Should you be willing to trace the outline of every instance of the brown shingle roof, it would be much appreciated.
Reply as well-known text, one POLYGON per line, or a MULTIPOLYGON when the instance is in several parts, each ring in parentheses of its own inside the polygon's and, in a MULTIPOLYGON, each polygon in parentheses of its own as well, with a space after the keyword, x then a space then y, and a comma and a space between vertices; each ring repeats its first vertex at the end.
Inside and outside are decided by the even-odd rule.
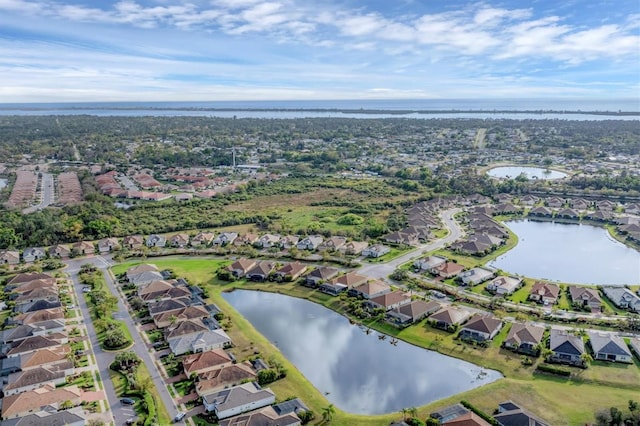
POLYGON ((231 358, 223 349, 214 349, 209 351, 189 355, 183 358, 182 363, 186 374, 190 375, 194 372, 205 369, 232 362, 231 358))
POLYGON ((519 346, 524 342, 529 342, 535 345, 541 342, 544 334, 545 328, 538 325, 526 323, 514 323, 511 328, 504 342, 505 344, 513 346, 515 345, 519 346))
POLYGON ((255 379, 256 374, 249 363, 241 363, 223 367, 224 368, 209 371, 200 375, 199 380, 196 384, 196 392, 200 395, 206 394, 241 382, 255 379))
POLYGON ((44 386, 33 391, 24 392, 13 395, 7 396, 3 399, 2 410, 2 417, 5 419, 13 417, 18 414, 30 411, 36 411, 43 407, 59 404, 67 400, 78 403, 81 393, 80 389, 74 385, 61 388, 56 388, 52 386, 44 386))

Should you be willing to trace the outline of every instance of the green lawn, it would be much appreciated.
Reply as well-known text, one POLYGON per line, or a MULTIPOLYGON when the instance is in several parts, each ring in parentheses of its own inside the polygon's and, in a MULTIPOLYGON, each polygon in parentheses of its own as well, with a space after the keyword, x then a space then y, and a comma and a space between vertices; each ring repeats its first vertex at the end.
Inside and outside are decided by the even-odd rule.
POLYGON ((112 270, 115 275, 123 274, 130 267, 143 263, 148 263, 153 264, 162 270, 167 269, 173 270, 176 276, 185 278, 189 282, 196 285, 209 284, 214 284, 219 281, 215 278, 215 272, 219 267, 228 265, 232 261, 223 260, 209 256, 198 257, 178 256, 163 257, 151 258, 144 261, 136 260, 123 263, 114 266, 112 270))

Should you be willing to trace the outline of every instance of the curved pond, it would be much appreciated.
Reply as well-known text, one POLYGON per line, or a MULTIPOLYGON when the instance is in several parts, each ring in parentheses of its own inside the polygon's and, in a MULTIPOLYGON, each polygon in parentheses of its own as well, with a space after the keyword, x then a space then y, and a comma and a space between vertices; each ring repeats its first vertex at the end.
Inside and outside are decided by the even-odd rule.
POLYGON ((499 167, 493 168, 487 171, 488 175, 495 178, 514 179, 523 173, 529 179, 534 179, 549 180, 560 179, 568 176, 568 174, 559 171, 535 167, 519 166, 507 166, 503 167, 499 167))
POLYGON ((371 331, 367 332, 358 326, 350 324, 346 318, 324 307, 305 300, 279 294, 251 291, 237 290, 223 295, 228 302, 246 318, 288 358, 320 392, 324 393, 329 401, 346 412, 361 414, 378 414, 395 412, 404 408, 420 406, 494 381, 502 377, 499 372, 485 369, 470 363, 411 345, 371 331))
POLYGON ((504 223, 519 237, 518 243, 514 248, 490 263, 490 266, 512 273, 534 278, 545 279, 578 284, 619 285, 640 283, 640 252, 617 241, 610 236, 607 230, 601 227, 584 224, 571 224, 546 221, 537 221, 526 219, 504 223))

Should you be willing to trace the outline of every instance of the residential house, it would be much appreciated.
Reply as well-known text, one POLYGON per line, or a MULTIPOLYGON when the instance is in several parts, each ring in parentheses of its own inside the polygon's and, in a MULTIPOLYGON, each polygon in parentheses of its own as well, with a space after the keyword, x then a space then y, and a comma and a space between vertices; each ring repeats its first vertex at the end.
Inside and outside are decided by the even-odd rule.
POLYGON ((246 276, 248 280, 262 282, 267 280, 275 268, 275 263, 268 261, 259 261, 254 267, 247 271, 246 276))
POLYGON ((72 253, 76 256, 81 256, 90 255, 95 253, 95 247, 92 242, 84 241, 80 241, 72 245, 72 253))
POLYGON ((181 309, 190 306, 190 297, 183 297, 181 298, 174 298, 163 300, 157 301, 154 303, 148 305, 149 312, 151 316, 162 314, 162 313, 181 309))
POLYGON ((398 308, 404 305, 411 303, 411 297, 403 291, 397 290, 391 292, 380 295, 372 298, 367 301, 366 304, 370 309, 382 309, 386 312, 392 309, 398 308))
POLYGON ((370 258, 377 258, 383 256, 390 252, 390 248, 381 244, 376 244, 366 248, 361 252, 362 256, 370 258))
POLYGON ((123 246, 131 250, 136 250, 142 248, 144 244, 144 237, 141 235, 133 235, 129 236, 125 236, 123 239, 123 246))
POLYGON ((231 340, 227 334, 221 329, 208 330, 199 331, 192 333, 166 338, 169 348, 174 355, 181 355, 190 352, 196 353, 226 347, 231 344, 231 340))
POLYGON ((295 412, 279 413, 275 410, 273 406, 268 406, 248 413, 225 419, 219 422, 219 426, 297 426, 301 424, 301 421, 295 412))
POLYGON ((321 284, 335 277, 339 273, 338 269, 330 267, 321 266, 315 269, 305 276, 304 285, 309 287, 316 288, 321 284))
POLYGON ((553 212, 552 210, 548 208, 543 206, 533 208, 529 211, 528 215, 532 216, 547 217, 551 217, 553 216, 553 212))
POLYGON ((502 344, 505 348, 518 352, 529 354, 538 354, 538 350, 539 346, 542 342, 545 330, 543 326, 527 323, 513 323, 505 339, 502 344))
POLYGON ((640 298, 630 290, 624 287, 606 286, 601 288, 606 297, 617 307, 621 309, 627 309, 636 313, 640 313, 640 298))
POLYGON ((205 247, 211 245, 216 235, 212 232, 200 232, 194 236, 191 240, 191 245, 195 247, 199 246, 200 247, 205 247))
POLYGON ((336 284, 344 285, 348 289, 359 286, 359 285, 363 284, 369 280, 369 277, 362 275, 352 271, 331 280, 336 284))
POLYGON ((145 243, 147 247, 156 247, 161 248, 166 246, 167 241, 165 236, 156 234, 152 234, 146 239, 145 243))
POLYGON ((562 330, 554 328, 551 328, 550 337, 550 349, 553 353, 550 358, 550 360, 555 362, 582 365, 581 356, 585 353, 584 344, 582 337, 578 336, 567 330, 562 330))
POLYGON ((631 337, 630 340, 630 345, 637 358, 640 359, 640 337, 631 337))
POLYGON ((601 312, 602 301, 598 292, 594 289, 582 286, 569 286, 569 292, 573 304, 578 306, 582 308, 589 308, 591 312, 601 312))
POLYGON ((120 244, 117 238, 105 238, 98 241, 98 251, 101 253, 108 253, 120 249, 120 244))
POLYGON ((42 410, 46 407, 52 407, 57 408, 65 401, 70 401, 74 405, 79 405, 81 402, 81 391, 76 385, 58 388, 50 385, 44 385, 35 390, 4 396, 2 406, 2 418, 6 420, 26 416, 36 411, 42 410))
POLYGON ((504 214, 502 215, 516 214, 521 212, 521 208, 520 208, 509 202, 503 202, 505 203, 500 203, 495 206, 494 210, 494 214, 504 214))
POLYGON ((633 362, 631 353, 624 341, 621 337, 612 333, 606 333, 595 331, 588 332, 590 345, 593 351, 595 360, 611 361, 616 362, 631 363, 633 362))
POLYGON ((340 236, 333 236, 326 239, 318 245, 317 250, 320 251, 327 251, 332 252, 337 251, 344 247, 347 241, 346 237, 340 236))
POLYGON ((478 341, 485 341, 492 340, 502 328, 503 322, 499 319, 487 314, 476 314, 467 322, 460 332, 460 337, 464 339, 470 339, 478 341))
POLYGON ((518 289, 522 281, 520 278, 509 276, 498 276, 489 282, 486 287, 487 291, 488 291, 497 295, 505 296, 511 294, 518 289))
POLYGON ((588 209, 591 205, 591 202, 588 201, 584 199, 578 198, 580 199, 575 199, 569 200, 569 203, 572 208, 579 210, 584 210, 588 209))
POLYGON ((535 196, 527 194, 519 198, 520 203, 526 206, 532 206, 536 204, 539 200, 539 198, 535 196))
POLYGON ((285 264, 275 272, 275 277, 276 281, 280 282, 285 281, 295 281, 307 271, 307 265, 302 264, 297 261, 285 264))
POLYGON ((172 299, 176 298, 189 297, 191 294, 188 288, 184 285, 180 285, 174 280, 166 281, 168 280, 156 280, 138 288, 137 293, 142 300, 147 303, 156 303, 161 300, 172 299))
POLYGON ((296 246, 298 250, 308 250, 313 251, 317 249, 324 240, 323 236, 317 235, 311 235, 313 236, 308 236, 298 242, 296 246))
POLYGON ((430 271, 447 262, 447 258, 441 256, 437 256, 427 256, 421 259, 416 260, 413 265, 414 267, 423 271, 430 271))
POLYGON ((0 265, 16 265, 20 263, 20 255, 18 251, 5 250, 1 250, 3 251, 0 251, 0 265))
POLYGON ((560 290, 559 285, 551 283, 542 281, 536 281, 533 286, 530 292, 529 299, 536 302, 541 303, 545 305, 552 305, 557 302, 560 290))
POLYGON ((281 237, 279 235, 271 234, 266 234, 261 236, 255 244, 259 247, 262 248, 267 248, 276 247, 279 245, 281 237))
POLYGON ((74 370, 74 365, 69 359, 68 355, 71 350, 69 346, 60 346, 53 348, 45 348, 16 357, 10 359, 19 359, 19 370, 24 371, 41 367, 50 367, 54 371, 65 371, 66 376, 73 374, 74 370))
POLYGON ((453 420, 463 415, 467 414, 470 410, 465 407, 459 403, 440 409, 434 412, 430 413, 429 417, 438 420, 440 424, 442 424, 448 421, 453 420))
POLYGON ((257 265, 257 260, 242 258, 237 260, 226 268, 232 273, 234 277, 239 278, 243 277, 252 269, 257 265))
POLYGON ((545 200, 546 205, 551 208, 560 208, 564 206, 566 201, 564 199, 557 197, 550 197, 545 200))
POLYGON ((440 310, 442 306, 439 302, 432 301, 414 300, 407 304, 395 308, 388 311, 386 315, 388 321, 401 326, 406 326, 419 321, 430 314, 440 310))
POLYGON ((0 341, 4 344, 12 343, 36 336, 43 336, 54 333, 60 333, 64 331, 65 327, 65 320, 50 320, 44 322, 38 323, 34 325, 30 324, 15 326, 17 327, 8 328, 0 332, 0 341))
POLYGON ((584 219, 593 220, 593 221, 602 222, 607 222, 613 219, 613 213, 606 211, 599 210, 597 211, 588 213, 583 216, 584 219))
POLYGON ((130 283, 135 285, 138 287, 144 286, 154 281, 163 280, 164 277, 161 272, 152 270, 147 271, 134 274, 127 274, 130 283))
POLYGON ((71 409, 67 409, 60 411, 50 411, 51 406, 46 406, 42 410, 35 412, 31 412, 34 410, 29 410, 29 414, 8 420, 3 421, 3 426, 53 426, 57 425, 72 426, 84 426, 87 422, 83 409, 79 407, 75 407, 71 409))
POLYGON ((550 424, 512 401, 506 401, 499 404, 498 409, 498 414, 494 415, 494 418, 499 426, 549 426, 550 424))
POLYGON ((22 256, 24 263, 31 263, 45 258, 46 254, 44 249, 40 247, 32 247, 24 250, 22 256))
POLYGON ((368 246, 368 242, 362 241, 350 241, 337 250, 347 255, 352 256, 356 256, 361 254, 368 246))
POLYGON ((64 310, 61 306, 57 308, 50 309, 46 309, 20 314, 15 316, 8 321, 8 323, 13 324, 17 324, 21 325, 26 324, 32 324, 45 321, 56 320, 64 320, 64 310))
POLYGON ((34 312, 40 310, 57 308, 62 306, 60 300, 56 298, 55 300, 47 299, 41 299, 30 302, 21 303, 14 306, 14 311, 22 314, 27 313, 34 312))
POLYGON ((213 370, 230 366, 233 364, 234 360, 229 354, 222 349, 214 349, 212 350, 206 351, 185 356, 182 360, 182 365, 185 373, 189 378, 193 374, 201 374, 213 370))
POLYGON ((190 239, 189 235, 185 233, 179 233, 172 235, 169 239, 169 243, 171 247, 181 248, 185 248, 189 245, 190 239))
POLYGON ((196 384, 196 392, 200 397, 220 390, 226 388, 239 385, 256 379, 257 375, 250 362, 247 361, 243 363, 234 364, 202 373, 198 375, 198 380, 196 384))
POLYGON ((387 284, 381 281, 377 280, 371 280, 373 281, 366 282, 350 289, 348 291, 349 296, 362 298, 367 299, 371 299, 391 292, 391 287, 387 284))
POLYGON ((477 267, 470 270, 463 272, 458 275, 458 279, 465 285, 475 286, 481 283, 490 279, 494 278, 495 272, 489 269, 481 267, 477 267))
POLYGON ((48 254, 50 258, 55 258, 64 259, 69 258, 71 254, 71 250, 68 246, 59 244, 52 246, 48 249, 48 254))
POLYGON ((446 422, 442 423, 443 426, 490 426, 492 425, 478 415, 471 411, 467 413, 446 422))
POLYGON ((396 231, 387 234, 382 237, 384 241, 390 244, 398 245, 402 245, 415 246, 419 244, 419 240, 417 235, 413 233, 409 233, 400 231, 396 231))
POLYGON ((611 211, 615 210, 617 207, 617 203, 613 202, 609 200, 600 200, 595 202, 597 210, 611 211))
POLYGON ((444 307, 429 317, 429 321, 437 328, 443 329, 452 332, 456 330, 459 325, 463 323, 473 315, 466 309, 449 305, 444 307))
POLYGON ((167 311, 152 315, 153 320, 158 328, 164 328, 182 321, 199 319, 204 320, 210 317, 210 314, 203 305, 191 305, 175 310, 167 311))
POLYGON ((235 246, 253 245, 257 243, 259 240, 259 235, 251 233, 246 233, 246 234, 239 236, 234 240, 232 244, 235 246))
POLYGON ((287 250, 297 246, 298 243, 300 239, 297 235, 288 235, 286 236, 281 238, 279 245, 281 248, 287 250))
POLYGON ((556 213, 556 217, 559 218, 577 220, 581 219, 580 218, 580 213, 577 211, 573 209, 569 208, 564 208, 566 209, 562 209, 556 213))
POLYGON ((59 370, 50 366, 40 366, 24 371, 16 372, 9 375, 8 380, 8 384, 3 387, 4 397, 12 395, 37 389, 47 384, 55 386, 64 384, 66 377, 65 370, 59 370))
POLYGON ((230 417, 249 411, 261 408, 274 403, 275 401, 275 394, 268 388, 261 388, 256 382, 251 382, 221 390, 203 397, 203 404, 207 412, 213 411, 220 420, 230 417))
POLYGON ((431 273, 440 277, 444 279, 455 277, 461 273, 464 269, 464 266, 451 261, 446 261, 446 262, 430 270, 431 273))

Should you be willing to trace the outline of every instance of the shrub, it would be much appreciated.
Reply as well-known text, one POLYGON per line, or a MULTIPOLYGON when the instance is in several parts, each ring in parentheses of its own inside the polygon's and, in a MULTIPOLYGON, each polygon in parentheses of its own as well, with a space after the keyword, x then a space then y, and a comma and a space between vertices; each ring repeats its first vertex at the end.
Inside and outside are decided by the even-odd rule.
POLYGON ((492 425, 498 425, 497 421, 492 417, 488 415, 476 407, 472 404, 465 400, 459 401, 462 405, 476 414, 492 425))
POLYGON ((565 377, 569 377, 571 375, 571 371, 561 368, 550 365, 545 364, 541 364, 537 366, 536 370, 542 372, 561 376, 565 377))

